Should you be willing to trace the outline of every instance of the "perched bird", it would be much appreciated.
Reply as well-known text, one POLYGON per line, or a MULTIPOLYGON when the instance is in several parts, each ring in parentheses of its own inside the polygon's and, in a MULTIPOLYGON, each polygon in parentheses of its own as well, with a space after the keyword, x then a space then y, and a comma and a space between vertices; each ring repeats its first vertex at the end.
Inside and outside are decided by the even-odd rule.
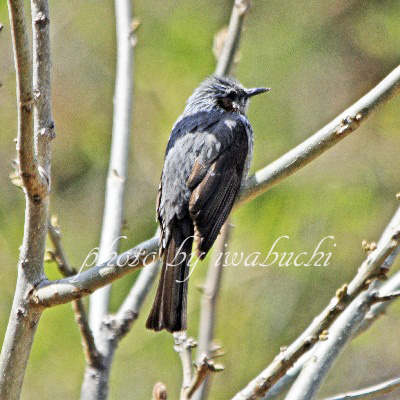
POLYGON ((201 83, 188 100, 183 113, 175 123, 167 146, 157 202, 157 218, 161 227, 160 250, 163 260, 161 275, 154 303, 146 324, 146 328, 158 331, 165 329, 170 332, 186 330, 187 324, 187 299, 189 266, 193 242, 198 258, 203 259, 211 248, 230 212, 251 164, 253 149, 253 132, 246 113, 250 97, 265 92, 270 89, 262 88, 246 89, 236 80, 229 77, 211 76, 201 83))

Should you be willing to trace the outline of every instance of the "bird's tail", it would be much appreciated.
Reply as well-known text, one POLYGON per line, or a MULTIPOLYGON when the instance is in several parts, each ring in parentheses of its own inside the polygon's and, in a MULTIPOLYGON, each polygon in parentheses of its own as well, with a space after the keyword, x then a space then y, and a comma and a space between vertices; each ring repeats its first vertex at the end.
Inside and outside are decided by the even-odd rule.
POLYGON ((188 282, 189 265, 193 239, 192 235, 186 236, 181 234, 181 230, 173 229, 170 241, 164 251, 162 269, 156 296, 149 316, 146 323, 146 327, 152 330, 159 331, 165 329, 170 332, 186 330, 187 326, 187 304, 188 282))

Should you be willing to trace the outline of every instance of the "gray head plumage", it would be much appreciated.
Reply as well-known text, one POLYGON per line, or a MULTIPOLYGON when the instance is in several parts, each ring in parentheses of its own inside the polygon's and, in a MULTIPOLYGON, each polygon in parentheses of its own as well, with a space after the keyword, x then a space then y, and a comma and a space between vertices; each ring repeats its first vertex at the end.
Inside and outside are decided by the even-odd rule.
POLYGON ((186 107, 184 111, 184 116, 202 111, 225 111, 245 114, 247 110, 249 97, 271 90, 266 88, 262 88, 246 89, 240 82, 233 78, 225 76, 218 76, 212 75, 204 80, 194 91, 192 95, 188 99, 186 107))

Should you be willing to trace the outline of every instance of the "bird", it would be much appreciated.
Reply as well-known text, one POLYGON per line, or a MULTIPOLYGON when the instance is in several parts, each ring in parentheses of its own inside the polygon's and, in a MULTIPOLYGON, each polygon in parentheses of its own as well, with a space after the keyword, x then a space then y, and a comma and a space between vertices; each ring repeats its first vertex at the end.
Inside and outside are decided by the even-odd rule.
POLYGON ((156 212, 160 230, 160 256, 162 260, 161 274, 154 302, 146 323, 148 329, 156 331, 166 330, 172 333, 187 330, 187 308, 188 280, 193 243, 196 256, 201 260, 207 255, 229 215, 242 185, 246 178, 251 164, 253 152, 253 131, 246 114, 250 98, 270 90, 264 87, 247 89, 237 80, 231 77, 212 75, 204 80, 187 100, 183 113, 174 124, 166 149, 161 179, 158 192, 156 212))

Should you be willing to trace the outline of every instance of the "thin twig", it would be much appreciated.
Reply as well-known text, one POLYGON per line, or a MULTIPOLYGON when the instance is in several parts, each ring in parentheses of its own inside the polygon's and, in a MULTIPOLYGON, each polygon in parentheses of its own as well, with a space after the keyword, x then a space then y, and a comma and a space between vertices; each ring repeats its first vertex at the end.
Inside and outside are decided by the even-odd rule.
MULTIPOLYGON (((204 357, 211 357, 212 350, 212 344, 215 328, 217 302, 222 281, 223 267, 223 261, 227 247, 231 230, 231 226, 228 220, 221 229, 220 235, 213 251, 213 256, 209 265, 206 280, 203 289, 201 312, 199 324, 199 345, 197 353, 197 361, 199 364, 204 357)), ((215 75, 230 75, 232 70, 236 54, 238 50, 245 17, 251 6, 251 0, 235 0, 231 16, 229 25, 221 53, 218 58, 215 75)), ((204 376, 203 381, 194 395, 194 400, 199 400, 203 399, 209 390, 210 382, 207 376, 204 376)), ((206 368, 205 373, 209 372, 206 368)))
MULTIPOLYGON (((359 334, 365 331, 380 317, 385 314, 388 307, 392 304, 394 300, 389 300, 391 301, 382 302, 374 305, 368 313, 365 318, 363 322, 360 326, 357 333, 359 334)), ((389 295, 400 290, 400 272, 398 272, 388 279, 384 284, 379 287, 379 293, 383 296, 389 295)))
POLYGON ((215 365, 211 357, 209 357, 204 354, 195 365, 195 369, 193 373, 192 349, 198 345, 192 338, 188 338, 186 332, 177 332, 173 334, 174 338, 174 349, 179 355, 181 360, 183 373, 183 378, 180 399, 185 400, 191 399, 193 395, 203 382, 210 372, 218 372, 223 370, 223 367, 219 365, 215 365))
POLYGON ((24 4, 22 0, 17 0, 13 1, 9 0, 9 13, 13 43, 14 57, 16 72, 17 95, 18 115, 18 129, 17 144, 19 173, 25 189, 28 195, 32 198, 43 198, 47 188, 39 172, 38 164, 35 156, 33 126, 33 112, 34 108, 33 87, 32 83, 33 79, 33 73, 32 62, 29 47, 29 42, 27 29, 25 19, 24 4))
POLYGON ((327 398, 326 400, 346 400, 361 399, 372 398, 376 399, 376 396, 385 394, 390 393, 400 388, 400 377, 395 379, 389 380, 372 386, 355 391, 350 392, 327 398))
MULTIPOLYGON (((345 132, 350 128, 345 125, 340 128, 336 124, 336 119, 324 128, 279 159, 250 177, 247 182, 236 207, 240 206, 250 201, 307 164, 346 136, 345 132)), ((126 263, 121 263, 119 268, 105 268, 105 265, 98 265, 90 270, 80 274, 78 282, 63 281, 55 282, 43 281, 33 294, 36 302, 48 306, 65 303, 77 298, 85 296, 97 289, 143 266, 139 261, 143 258, 134 256, 142 247, 148 252, 158 253, 158 239, 152 239, 142 243, 123 254, 121 259, 127 255, 126 263), (133 255, 133 259, 139 262, 134 268, 129 268, 129 255, 133 255)), ((399 92, 400 84, 400 67, 398 67, 365 96, 340 115, 370 115, 377 110, 378 106, 389 100, 393 96, 399 92)), ((114 262, 119 257, 114 257, 111 266, 115 266, 114 262)), ((350 131, 354 131, 358 124, 353 125, 350 131)), ((363 117, 359 122, 364 121, 363 117)))
POLYGON ((244 18, 251 6, 251 0, 235 0, 231 16, 227 34, 221 55, 219 57, 218 63, 215 71, 215 75, 229 75, 233 64, 236 53, 239 47, 240 39, 243 27, 244 18))
MULTIPOLYGON (((219 293, 221 285, 225 255, 232 227, 228 219, 224 225, 218 238, 217 242, 213 251, 213 255, 208 269, 205 283, 203 287, 203 293, 201 303, 201 312, 199 326, 197 357, 198 363, 205 357, 211 357, 213 352, 212 343, 214 335, 217 312, 216 311, 219 293)), ((204 381, 195 394, 194 399, 199 400, 203 398, 209 389, 208 385, 209 379, 205 377, 204 381)))
POLYGON ((120 339, 128 333, 131 328, 132 324, 137 318, 140 312, 142 306, 147 295, 151 289, 160 269, 160 260, 158 260, 145 267, 140 273, 129 293, 115 317, 116 325, 116 334, 120 339))
POLYGON ((209 373, 223 371, 223 366, 219 365, 215 365, 211 358, 204 355, 200 360, 196 362, 195 371, 192 381, 188 387, 184 389, 184 397, 181 397, 181 400, 191 399, 193 395, 203 382, 206 377, 207 377, 209 373))
MULTIPOLYGON (((97 350, 92 332, 90 328, 85 307, 81 298, 72 302, 72 307, 75 314, 75 319, 80 330, 83 349, 84 349, 84 353, 87 364, 94 366, 101 366, 101 356, 97 350)), ((59 270, 64 277, 70 277, 76 274, 76 270, 70 266, 69 262, 65 254, 61 241, 61 235, 60 228, 50 221, 48 222, 48 233, 54 248, 52 252, 52 256, 57 265, 59 270)))
POLYGON ((262 397, 288 371, 301 356, 312 348, 314 344, 318 342, 321 334, 327 331, 328 329, 336 319, 362 291, 366 290, 375 279, 380 277, 388 272, 388 268, 381 269, 386 259, 395 251, 399 244, 400 226, 400 207, 385 230, 378 244, 377 249, 370 253, 349 285, 345 285, 337 291, 336 295, 322 313, 314 319, 310 326, 288 347, 278 355, 268 367, 233 398, 235 400, 253 400, 262 397))
POLYGON ((50 73, 51 69, 50 48, 50 18, 48 0, 31 0, 33 41, 33 79, 34 101, 35 106, 34 111, 34 119, 35 131, 38 132, 37 139, 37 147, 38 161, 46 181, 50 181, 51 141, 55 136, 54 129, 54 124, 51 112, 51 77, 50 73))
POLYGON ((400 297, 400 291, 397 291, 386 295, 384 295, 379 292, 375 293, 374 304, 377 303, 386 302, 394 300, 400 297))
POLYGON ((179 355, 181 360, 182 366, 183 376, 181 394, 181 400, 187 400, 186 391, 190 386, 192 382, 193 378, 193 370, 192 349, 198 345, 192 338, 187 337, 186 332, 176 332, 173 334, 174 340, 174 349, 179 355))

